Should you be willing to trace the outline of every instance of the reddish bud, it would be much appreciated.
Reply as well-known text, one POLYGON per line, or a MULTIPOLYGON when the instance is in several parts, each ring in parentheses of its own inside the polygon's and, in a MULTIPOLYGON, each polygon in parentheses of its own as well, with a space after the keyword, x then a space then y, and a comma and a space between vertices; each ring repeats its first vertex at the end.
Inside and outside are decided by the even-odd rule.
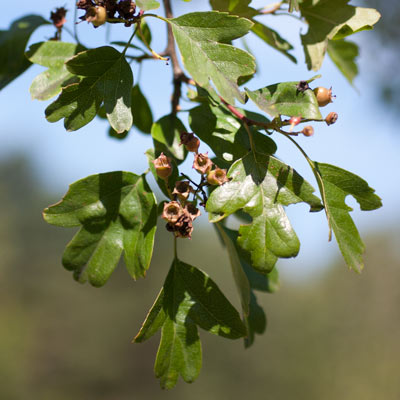
POLYGON ((338 114, 335 112, 330 112, 325 119, 325 123, 326 122, 328 126, 333 124, 336 123, 336 122, 338 118, 338 114))
POLYGON ((195 154, 195 159, 193 164, 193 168, 198 172, 201 174, 205 174, 209 172, 211 169, 213 164, 211 160, 208 156, 208 153, 203 153, 198 154, 195 154))
POLYGON ((173 166, 172 166, 170 158, 169 158, 162 153, 161 153, 159 157, 152 161, 156 170, 157 176, 164 180, 168 178, 172 173, 173 166))

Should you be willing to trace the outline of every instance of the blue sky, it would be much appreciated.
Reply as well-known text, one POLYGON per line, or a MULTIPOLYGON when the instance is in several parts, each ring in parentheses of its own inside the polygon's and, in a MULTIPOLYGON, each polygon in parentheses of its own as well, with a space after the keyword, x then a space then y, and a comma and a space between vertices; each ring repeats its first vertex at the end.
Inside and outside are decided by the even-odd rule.
MULTIPOLYGON (((358 92, 351 87, 328 58, 319 72, 323 76, 316 84, 328 87, 332 86, 337 98, 334 103, 323 109, 323 114, 334 111, 339 113, 339 121, 329 128, 323 124, 316 124, 314 137, 297 139, 312 159, 336 165, 364 177, 383 200, 384 207, 374 212, 360 212, 355 201, 349 197, 347 203, 355 209, 352 214, 362 236, 387 227, 399 235, 397 203, 400 194, 398 174, 400 170, 398 125, 392 114, 387 114, 384 105, 380 104, 371 84, 373 77, 367 65, 375 60, 369 51, 361 49, 360 64, 360 75, 355 82, 358 92)), ((152 146, 150 138, 137 132, 132 132, 127 140, 119 141, 107 138, 107 122, 96 120, 77 132, 66 132, 61 122, 50 124, 44 119, 44 111, 48 102, 31 101, 28 89, 34 77, 42 71, 42 67, 34 66, 0 92, 0 117, 2 125, 0 132, 0 158, 4 159, 16 153, 25 153, 33 160, 34 171, 46 187, 61 194, 66 191, 69 183, 94 173, 126 169, 140 174, 148 167, 144 153, 146 149, 152 146)), ((306 26, 289 17, 277 18, 266 16, 259 20, 277 29, 283 36, 294 44, 296 50, 293 54, 298 58, 298 65, 294 64, 255 37, 248 37, 247 42, 255 55, 259 66, 257 77, 248 85, 253 90, 276 82, 308 79, 315 74, 306 70, 298 32, 306 32, 306 26)), ((295 260, 282 261, 283 267, 300 271, 303 266, 309 271, 316 270, 331 257, 338 254, 336 244, 327 242, 328 233, 323 213, 309 214, 306 206, 296 205, 288 208, 287 212, 302 243, 301 255, 295 260)), ((141 87, 152 105, 156 120, 168 113, 170 108, 169 98, 171 91, 171 68, 161 61, 145 61, 140 76, 141 87)), ((26 14, 39 14, 47 18, 51 8, 60 5, 73 10, 73 1, 64 2, 44 1, 36 2, 20 0, 17 7, 11 2, 3 6, 0 16, 0 29, 6 30, 12 20, 26 14)), ((307 164, 290 142, 281 137, 276 137, 279 157, 295 168, 316 187, 315 182, 307 164)), ((77 26, 84 45, 93 46, 104 44, 106 31, 104 27, 95 30, 85 22, 77 26)), ((161 52, 165 46, 165 23, 148 17, 153 36, 153 48, 161 52)), ((200 9, 207 9, 205 2, 198 0, 187 2, 173 0, 176 15, 200 9)), ((52 27, 42 27, 35 32, 29 43, 34 43, 50 37, 54 34, 52 27)), ((122 27, 112 27, 111 40, 126 40, 132 31, 122 27)), ((365 32, 354 36, 354 40, 361 45, 366 44, 374 33, 365 32)), ((185 173, 191 173, 191 160, 184 164, 185 173)), ((73 12, 67 14, 68 26, 72 27, 73 12)), ((264 2, 254 1, 251 5, 262 6, 264 2)), ((182 108, 189 108, 190 104, 182 101, 182 108)), ((138 75, 137 67, 133 66, 134 77, 138 75)), ((71 41, 65 32, 62 40, 71 41)), ((181 120, 186 121, 187 116, 182 113, 181 120)))

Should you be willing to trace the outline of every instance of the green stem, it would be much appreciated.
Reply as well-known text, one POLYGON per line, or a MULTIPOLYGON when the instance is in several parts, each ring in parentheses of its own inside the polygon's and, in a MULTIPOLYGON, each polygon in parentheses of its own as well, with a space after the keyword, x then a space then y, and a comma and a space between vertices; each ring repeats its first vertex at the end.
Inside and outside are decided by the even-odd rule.
POLYGON ((140 26, 140 23, 137 23, 137 25, 130 38, 129 39, 122 52, 122 53, 124 56, 127 51, 133 39, 136 34, 137 31, 140 26))
POLYGON ((137 24, 139 36, 140 36, 147 49, 148 49, 155 58, 161 60, 166 61, 170 60, 167 58, 162 56, 154 51, 147 42, 145 37, 141 29, 141 25, 139 21, 137 24))
POLYGON ((178 237, 174 236, 174 259, 177 260, 178 260, 177 251, 177 238, 178 237))
POLYGON ((299 144, 286 132, 280 129, 276 130, 282 134, 290 140, 299 150, 305 158, 310 166, 313 172, 317 182, 321 195, 328 223, 329 231, 329 241, 333 240, 332 239, 332 228, 329 213, 328 215, 326 204, 327 204, 326 197, 326 193, 324 183, 321 175, 314 163, 299 144))
POLYGON ((168 19, 163 17, 156 14, 150 13, 146 13, 148 14, 144 14, 143 13, 142 18, 147 17, 153 17, 161 20, 167 23, 170 23, 168 19))

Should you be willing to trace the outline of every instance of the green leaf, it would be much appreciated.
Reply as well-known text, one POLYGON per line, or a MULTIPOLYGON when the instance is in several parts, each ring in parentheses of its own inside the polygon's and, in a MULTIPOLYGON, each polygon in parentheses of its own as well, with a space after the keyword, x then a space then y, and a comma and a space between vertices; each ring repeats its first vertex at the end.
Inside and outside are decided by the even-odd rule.
POLYGON ((141 132, 146 133, 151 133, 151 130, 153 122, 153 117, 151 109, 148 103, 146 98, 143 94, 138 84, 136 84, 132 90, 132 111, 133 123, 141 132))
POLYGON ((24 54, 25 48, 32 33, 40 26, 49 23, 39 15, 28 15, 13 22, 8 30, 0 31, 0 90, 2 89, 26 70, 31 64, 26 58, 24 54))
POLYGON ((155 9, 159 8, 160 5, 158 1, 154 0, 136 0, 136 3, 139 8, 144 11, 152 10, 155 9))
POLYGON ((372 29, 374 24, 376 24, 380 18, 379 12, 371 8, 355 7, 347 4, 350 0, 306 0, 300 3, 300 7, 301 13, 308 23, 309 27, 307 34, 301 36, 306 57, 306 61, 309 69, 318 70, 321 68, 326 51, 328 47, 328 41, 333 39, 338 40, 360 31, 372 29))
POLYGON ((382 206, 381 200, 363 179, 352 173, 332 165, 315 162, 316 167, 322 177, 325 191, 326 202, 325 208, 338 244, 344 258, 349 268, 359 272, 363 269, 363 262, 362 255, 365 248, 354 223, 349 213, 352 209, 345 202, 346 195, 352 195, 360 205, 361 210, 367 211, 377 209, 382 206))
POLYGON ((254 290, 259 290, 268 291, 268 275, 264 275, 257 272, 250 266, 248 256, 237 244, 238 232, 229 229, 218 222, 216 225, 226 247, 230 258, 233 275, 240 297, 242 306, 244 322, 247 328, 248 335, 245 339, 245 347, 250 347, 253 343, 255 338, 255 334, 261 334, 265 331, 266 325, 266 317, 262 308, 258 305, 254 290))
POLYGON ((349 82, 352 84, 354 79, 358 73, 358 67, 355 61, 359 54, 359 48, 355 43, 343 40, 330 40, 328 43, 328 52, 329 56, 349 82))
POLYGON ((278 258, 285 258, 294 257, 298 254, 300 243, 285 213, 283 206, 306 201, 310 206, 310 211, 319 211, 323 208, 319 199, 313 195, 314 189, 294 170, 274 157, 255 153, 250 153, 234 163, 228 171, 228 176, 231 180, 213 191, 208 199, 206 209, 211 213, 210 218, 211 222, 216 222, 238 210, 242 209, 252 217, 252 223, 248 225, 241 225, 239 231, 240 236, 238 242, 240 246, 251 254, 251 265, 262 273, 271 272, 278 258))
POLYGON ((171 161, 173 168, 172 173, 168 179, 168 187, 167 186, 165 180, 158 177, 156 170, 154 166, 153 161, 155 158, 154 149, 150 149, 145 152, 148 159, 148 163, 151 171, 159 187, 163 193, 167 198, 170 198, 170 194, 167 188, 174 188, 176 182, 179 178, 179 173, 177 165, 173 158, 171 161))
POLYGON ((144 275, 149 266, 152 254, 156 227, 157 211, 156 200, 144 177, 127 172, 119 171, 89 176, 72 184, 67 193, 60 202, 44 210, 44 219, 51 224, 64 227, 82 227, 67 246, 63 256, 63 265, 74 272, 74 278, 81 282, 88 280, 94 286, 103 286, 115 268, 123 251, 125 263, 130 274, 135 279, 144 275))
POLYGON ((246 52, 227 43, 246 34, 253 25, 249 20, 218 12, 195 12, 170 20, 175 38, 182 56, 182 60, 186 69, 200 86, 208 88, 210 78, 221 96, 229 103, 233 103, 237 99, 244 104, 245 98, 238 88, 237 81, 239 77, 253 74, 255 70, 255 64, 253 56, 246 52))
POLYGON ((69 132, 79 129, 90 122, 94 118, 103 102, 108 120, 111 126, 116 132, 121 133, 130 129, 132 125, 131 98, 131 91, 133 83, 132 71, 123 54, 108 45, 79 53, 65 64, 71 73, 84 77, 81 82, 64 88, 58 99, 46 108, 46 117, 49 122, 55 122, 63 118, 65 127, 69 132))
MULTIPOLYGON (((201 140, 207 143, 211 148, 217 157, 231 163, 247 154, 250 149, 248 134, 243 126, 224 106, 216 107, 204 104, 190 110, 189 115, 189 123, 191 128, 201 140)), ((276 145, 273 140, 258 131, 253 127, 251 127, 255 146, 261 153, 273 154, 276 150, 276 145)), ((240 110, 248 117, 256 120, 257 118, 263 122, 270 122, 265 118, 258 114, 240 110)))
POLYGON ((162 334, 155 365, 155 372, 163 388, 172 388, 177 381, 180 374, 186 382, 193 382, 198 376, 201 366, 201 346, 197 330, 198 326, 214 334, 233 339, 241 338, 246 334, 246 330, 237 311, 233 307, 208 275, 194 267, 175 259, 166 278, 163 288, 133 342, 141 342, 149 338, 162 326, 162 334))
POLYGON ((254 25, 251 30, 255 34, 266 43, 280 52, 286 56, 292 61, 296 63, 297 61, 295 57, 288 52, 293 49, 293 46, 279 35, 276 31, 254 20, 254 25))
POLYGON ((140 25, 142 33, 146 42, 144 42, 142 37, 140 36, 142 35, 137 35, 137 37, 147 48, 147 45, 151 45, 152 37, 152 35, 149 27, 145 19, 142 19, 140 25))
POLYGON ((187 153, 185 146, 180 145, 181 142, 180 137, 180 133, 185 132, 186 129, 182 122, 178 118, 172 114, 169 114, 154 122, 151 129, 151 136, 152 134, 155 150, 155 156, 158 157, 162 152, 168 156, 175 159, 179 164, 185 160, 187 153))
POLYGON ((314 120, 323 120, 322 116, 320 112, 317 100, 312 90, 307 90, 303 92, 298 90, 297 86, 299 82, 283 82, 275 84, 253 91, 245 89, 248 96, 261 110, 274 117, 281 115, 292 116, 300 116, 303 118, 314 120))
POLYGON ((32 99, 43 100, 47 100, 55 96, 61 92, 62 88, 70 84, 79 82, 79 77, 68 71, 65 64, 66 61, 80 51, 85 50, 82 46, 72 43, 53 41, 48 41, 32 45, 26 53, 26 56, 30 62, 49 68, 34 79, 30 88, 32 99))
POLYGON ((210 0, 210 4, 213 10, 224 12, 229 12, 230 14, 251 19, 253 17, 259 15, 259 12, 255 9, 249 6, 252 0, 210 0))

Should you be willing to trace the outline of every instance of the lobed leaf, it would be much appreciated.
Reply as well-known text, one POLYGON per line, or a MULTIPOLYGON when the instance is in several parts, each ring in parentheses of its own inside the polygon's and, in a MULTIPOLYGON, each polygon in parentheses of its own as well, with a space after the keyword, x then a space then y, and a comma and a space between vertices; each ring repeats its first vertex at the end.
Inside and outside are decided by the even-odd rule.
POLYGON ((320 69, 327 49, 329 40, 338 40, 360 31, 372 29, 380 18, 379 12, 371 8, 356 7, 347 4, 351 0, 303 0, 300 4, 300 10, 302 15, 310 25, 307 33, 301 37, 306 57, 308 68, 316 71, 320 69))
POLYGON ((65 87, 73 83, 79 82, 80 78, 67 70, 65 62, 78 52, 84 50, 82 46, 72 43, 52 41, 38 43, 31 46, 25 55, 30 62, 49 68, 37 76, 33 81, 30 88, 32 99, 43 100, 47 100, 57 95, 65 87))
POLYGON ((262 273, 271 272, 278 258, 295 257, 299 250, 300 243, 284 211, 283 206, 303 202, 310 204, 310 211, 319 211, 323 208, 319 199, 313 194, 314 190, 296 171, 274 157, 257 153, 250 153, 233 164, 228 172, 228 176, 231 180, 213 191, 208 199, 206 209, 210 214, 210 222, 216 222, 241 209, 252 217, 252 223, 247 225, 240 225, 238 242, 240 246, 251 254, 251 265, 262 273))
POLYGON ((314 120, 322 120, 322 116, 320 112, 317 100, 312 90, 299 91, 297 86, 299 82, 284 82, 275 84, 253 91, 246 88, 246 92, 249 97, 261 110, 274 117, 281 115, 292 116, 301 116, 302 118, 314 120))
POLYGON ((178 46, 181 54, 184 66, 198 84, 203 87, 208 87, 210 79, 222 97, 229 103, 233 103, 237 99, 244 104, 245 100, 236 83, 239 77, 253 74, 256 70, 253 56, 246 52, 227 43, 246 34, 252 26, 252 22, 246 19, 218 12, 194 12, 169 20, 178 46))
POLYGON ((357 229, 349 213, 352 209, 344 202, 347 195, 351 195, 356 199, 360 206, 361 210, 368 211, 380 208, 382 205, 381 199, 374 193, 374 189, 370 188, 366 181, 352 173, 332 165, 315 162, 316 167, 320 174, 324 185, 326 202, 325 208, 338 244, 344 258, 349 268, 359 272, 363 269, 363 262, 362 255, 365 248, 357 229))
POLYGON ((83 76, 81 82, 67 86, 55 102, 49 105, 46 110, 46 117, 49 122, 55 122, 63 118, 66 130, 73 131, 79 129, 90 122, 94 118, 103 102, 108 120, 111 126, 116 132, 121 133, 130 129, 132 125, 131 98, 131 91, 133 83, 132 71, 123 54, 119 52, 114 48, 109 46, 104 46, 82 52, 78 54, 66 63, 67 70, 75 75, 83 76))
POLYGON ((208 275, 194 267, 175 259, 172 264, 162 290, 133 342, 141 342, 149 338, 162 326, 162 334, 155 365, 156 376, 160 378, 162 388, 172 388, 177 381, 180 374, 186 382, 191 382, 198 376, 201 366, 201 346, 197 330, 197 325, 210 332, 227 338, 236 339, 245 335, 246 331, 238 313, 229 302, 208 275))
POLYGON ((49 23, 39 15, 27 15, 13 22, 8 30, 0 31, 0 90, 2 89, 25 71, 31 64, 24 54, 27 43, 32 33, 39 27, 49 23))
POLYGON ((156 227, 157 211, 156 200, 144 177, 126 172, 112 172, 90 176, 71 184, 67 193, 60 202, 45 209, 43 214, 45 221, 56 226, 69 227, 80 226, 80 229, 66 248, 62 259, 64 267, 74 272, 74 278, 82 283, 88 280, 94 286, 103 286, 115 268, 123 252, 126 266, 131 276, 135 279, 144 276, 149 266, 152 254, 156 227))

